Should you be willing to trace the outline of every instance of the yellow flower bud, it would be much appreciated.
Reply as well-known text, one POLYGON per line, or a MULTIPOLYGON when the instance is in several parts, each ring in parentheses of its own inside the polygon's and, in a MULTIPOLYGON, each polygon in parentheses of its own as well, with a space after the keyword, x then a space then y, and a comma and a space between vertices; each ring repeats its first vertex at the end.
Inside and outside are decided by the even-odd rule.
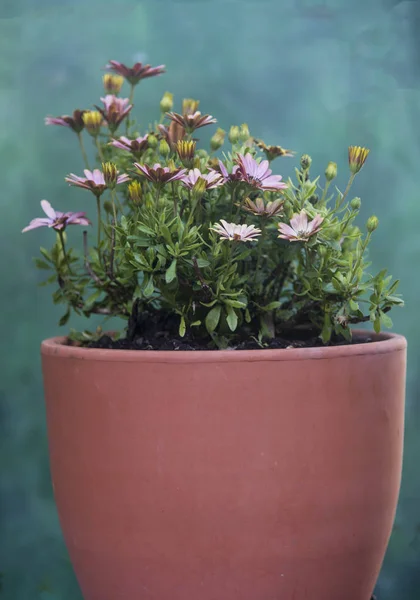
POLYGON ((142 196, 142 189, 141 184, 137 181, 132 181, 128 186, 128 194, 130 199, 134 204, 138 204, 141 202, 142 196))
POLYGON ((192 168, 194 161, 195 154, 196 148, 196 141, 191 141, 179 140, 176 145, 176 152, 178 156, 184 167, 188 168, 192 168))
POLYGON ((250 134, 248 126, 245 122, 244 124, 241 125, 240 129, 239 140, 244 143, 250 138, 250 134))
POLYGON ((173 94, 169 92, 165 92, 160 102, 160 109, 162 113, 165 113, 171 111, 173 107, 173 94))
POLYGON ((358 173, 361 169, 366 161, 368 155, 370 150, 363 147, 357 146, 350 146, 348 149, 348 156, 350 171, 354 174, 358 173))
POLYGON ((118 94, 120 91, 124 82, 124 77, 116 74, 107 73, 103 75, 103 83, 106 93, 111 94, 118 94))
POLYGON ((114 189, 117 183, 118 176, 118 172, 117 167, 115 163, 107 162, 102 164, 102 170, 104 178, 106 184, 109 189, 114 189))
POLYGON ((82 117, 86 129, 91 136, 96 137, 98 136, 103 121, 103 117, 99 111, 85 111, 82 117))
POLYGON ((183 115, 187 115, 194 114, 198 109, 199 105, 199 101, 189 98, 187 98, 183 100, 182 107, 182 111, 183 115))
POLYGON ((337 164, 334 162, 329 162, 325 171, 325 176, 327 181, 332 181, 337 175, 337 164))
POLYGON ((216 151, 221 148, 224 143, 226 133, 223 129, 219 128, 218 128, 215 133, 212 137, 210 141, 210 146, 212 151, 216 151))
POLYGON ((371 233, 376 230, 379 224, 379 222, 378 218, 374 215, 373 215, 367 220, 366 227, 368 232, 371 233))
POLYGON ((240 128, 237 126, 231 126, 228 136, 229 141, 233 144, 234 144, 238 143, 240 136, 240 128))
POLYGON ((204 194, 206 190, 206 182, 203 178, 199 177, 194 185, 192 189, 192 194, 195 199, 201 198, 204 194))

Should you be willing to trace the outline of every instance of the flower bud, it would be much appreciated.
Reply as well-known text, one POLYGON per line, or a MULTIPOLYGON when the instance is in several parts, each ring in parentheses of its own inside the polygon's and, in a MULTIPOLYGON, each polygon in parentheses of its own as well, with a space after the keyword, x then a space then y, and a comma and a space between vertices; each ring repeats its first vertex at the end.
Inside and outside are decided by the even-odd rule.
POLYGON ((360 209, 361 205, 361 199, 357 197, 354 197, 350 202, 350 207, 354 210, 356 211, 360 209))
POLYGON ((233 144, 234 144, 238 143, 240 135, 240 130, 238 126, 231 126, 228 136, 229 141, 233 144))
POLYGON ((329 182, 333 180, 337 175, 337 164, 334 162, 329 162, 327 167, 325 171, 325 176, 327 181, 329 182))
POLYGON ((184 167, 189 168, 193 168, 196 146, 196 141, 191 141, 179 140, 176 145, 176 152, 178 156, 184 167))
POLYGON ((141 202, 142 196, 142 189, 141 184, 137 181, 132 181, 128 186, 128 194, 130 199, 134 204, 138 204, 141 202))
POLYGON ((157 137, 153 134, 150 134, 148 138, 148 146, 152 149, 156 149, 158 145, 158 141, 157 137))
POLYGON ((216 151, 221 148, 224 143, 226 133, 223 129, 219 128, 218 128, 214 135, 212 137, 210 141, 210 146, 212 151, 216 151))
POLYGON ((104 180, 106 184, 109 189, 113 189, 116 187, 118 176, 118 172, 117 167, 115 163, 109 162, 105 162, 107 163, 102 163, 102 171, 104 176, 104 180))
POLYGON ((308 154, 303 154, 300 161, 301 167, 302 169, 307 170, 309 169, 312 163, 312 159, 311 158, 308 154))
POLYGON ((160 102, 160 109, 162 113, 165 113, 171 111, 173 107, 173 94, 169 92, 165 92, 160 102))
POLYGON ((160 141, 159 148, 159 154, 165 158, 166 158, 170 155, 171 151, 169 145, 165 139, 163 139, 160 141))
POLYGON ((361 169, 366 161, 368 155, 370 150, 363 147, 357 146, 350 146, 348 149, 348 156, 350 171, 354 174, 358 173, 361 169))
POLYGON ((120 75, 108 73, 103 74, 103 84, 106 94, 118 94, 120 91, 124 82, 124 77, 120 75))
POLYGON ((197 199, 201 198, 204 194, 206 190, 206 182, 203 178, 199 177, 194 185, 192 189, 192 192, 193 198, 197 199))
POLYGON ((99 134, 101 126, 103 121, 103 117, 99 111, 87 111, 83 113, 82 117, 85 127, 89 134, 93 137, 97 137, 99 134))
POLYGON ((199 105, 199 101, 189 98, 187 98, 183 100, 182 105, 182 111, 183 115, 190 115, 195 113, 198 109, 199 105))
POLYGON ((111 201, 107 200, 103 202, 103 207, 106 213, 109 214, 113 214, 113 205, 111 201))
POLYGON ((240 131, 239 140, 243 143, 244 143, 250 138, 250 134, 248 126, 246 123, 245 123, 240 126, 240 131))
POLYGON ((366 227, 368 232, 371 233, 377 229, 379 222, 378 218, 374 215, 373 215, 367 220, 366 227))

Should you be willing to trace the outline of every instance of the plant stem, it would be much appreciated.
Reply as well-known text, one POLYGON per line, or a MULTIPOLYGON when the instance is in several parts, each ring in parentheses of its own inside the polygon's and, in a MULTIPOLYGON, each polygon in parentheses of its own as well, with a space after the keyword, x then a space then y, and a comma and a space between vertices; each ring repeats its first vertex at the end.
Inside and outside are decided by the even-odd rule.
POLYGON ((326 184, 325 185, 324 189, 320 202, 321 206, 323 204, 326 198, 327 194, 331 181, 327 180, 326 184))
POLYGON ((353 172, 350 176, 347 186, 341 199, 337 207, 337 209, 341 207, 343 203, 349 192, 354 180, 356 174, 354 173, 353 172))
POLYGON ((71 268, 70 262, 67 254, 65 246, 63 230, 58 230, 58 232, 62 248, 64 257, 67 264, 68 268, 70 274, 73 275, 73 272, 71 268))
POLYGON ((88 159, 83 140, 82 133, 80 132, 76 135, 78 135, 79 143, 83 159, 84 162, 87 169, 90 170, 89 162, 88 159))
POLYGON ((95 142, 99 157, 99 158, 102 163, 105 162, 102 149, 100 143, 98 136, 95 137, 95 142))
POLYGON ((115 201, 115 190, 110 190, 111 196, 111 200, 113 208, 114 224, 117 222, 117 217, 115 201))
POLYGON ((132 104, 134 99, 135 85, 133 84, 131 84, 129 99, 129 104, 132 104))
POLYGON ((261 222, 261 235, 260 239, 258 243, 257 256, 257 260, 254 278, 254 285, 256 286, 258 278, 258 273, 261 266, 263 247, 266 235, 266 219, 263 215, 261 222))
POLYGON ((100 258, 100 252, 101 232, 101 212, 100 197, 96 196, 97 212, 98 224, 97 243, 98 255, 100 258))
POLYGON ((178 210, 178 206, 177 199, 175 191, 175 186, 173 182, 172 183, 171 185, 172 189, 173 198, 174 210, 174 215, 176 218, 178 210))

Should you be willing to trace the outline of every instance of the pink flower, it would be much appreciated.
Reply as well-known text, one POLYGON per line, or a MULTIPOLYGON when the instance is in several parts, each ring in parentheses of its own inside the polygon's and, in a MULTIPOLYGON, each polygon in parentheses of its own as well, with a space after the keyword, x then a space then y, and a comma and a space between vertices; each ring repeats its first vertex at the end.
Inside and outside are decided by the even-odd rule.
MULTIPOLYGON (((90 191, 97 197, 101 196, 108 186, 105 181, 104 174, 98 169, 94 169, 92 172, 86 169, 84 172, 85 177, 80 177, 72 173, 67 177, 65 179, 70 185, 79 187, 90 191)), ((125 173, 117 177, 116 185, 128 181, 130 178, 125 173)))
POLYGON ((294 214, 290 221, 290 225, 283 223, 279 223, 278 226, 280 233, 278 237, 292 242, 297 241, 308 241, 309 238, 320 230, 320 226, 324 219, 324 218, 317 214, 312 221, 308 222, 308 217, 305 211, 303 210, 298 214, 294 214))
POLYGON ((57 125, 67 127, 71 129, 76 133, 80 133, 84 128, 83 114, 87 111, 76 109, 71 116, 65 115, 58 117, 51 117, 47 116, 45 119, 45 125, 57 125))
POLYGON ((281 182, 282 177, 278 175, 272 175, 272 172, 269 167, 269 160, 264 160, 259 164, 249 153, 245 155, 238 155, 237 161, 238 165, 238 169, 241 175, 242 180, 257 189, 265 191, 276 191, 287 188, 287 185, 283 182, 281 182))
POLYGON ((100 112, 107 123, 111 131, 114 132, 129 113, 133 107, 128 98, 119 98, 114 95, 109 94, 100 100, 104 103, 104 108, 101 108, 95 105, 95 107, 100 112))
POLYGON ((221 219, 220 223, 217 223, 210 229, 219 234, 222 239, 247 242, 248 241, 253 241, 261 234, 261 230, 252 225, 228 223, 225 220, 221 219))
POLYGON ((195 169, 189 171, 188 175, 182 176, 182 182, 187 188, 192 189, 199 179, 204 180, 206 185, 206 190, 215 188, 222 185, 224 183, 221 175, 215 171, 211 170, 206 174, 201 173, 199 169, 195 168, 195 169))
POLYGON ((143 79, 159 75, 165 72, 165 65, 160 65, 156 67, 151 67, 150 65, 139 62, 134 64, 131 68, 115 60, 110 60, 107 66, 108 69, 123 76, 131 85, 136 85, 143 79))
POLYGON ((51 205, 47 200, 42 200, 41 203, 42 208, 47 217, 36 218, 31 221, 29 225, 21 231, 24 232, 41 227, 47 227, 55 229, 57 231, 63 231, 69 225, 82 225, 86 226, 91 224, 89 220, 85 217, 85 212, 69 212, 65 213, 54 210, 51 205))
POLYGON ((220 170, 225 184, 226 183, 236 183, 242 180, 242 176, 239 170, 239 169, 238 165, 234 165, 232 169, 232 172, 229 174, 224 164, 219 160, 219 164, 220 170))
POLYGON ((196 111, 191 114, 186 114, 182 115, 174 112, 167 113, 168 118, 174 122, 182 126, 187 132, 191 133, 195 130, 204 126, 212 124, 217 123, 217 120, 210 115, 202 115, 200 111, 196 111))
POLYGON ((118 140, 116 139, 112 140, 111 145, 115 146, 114 147, 122 149, 132 153, 134 155, 139 156, 142 152, 146 150, 148 146, 148 139, 149 135, 147 133, 145 136, 136 138, 137 139, 131 140, 125 136, 121 136, 118 140))
POLYGON ((178 169, 171 170, 167 167, 163 167, 158 163, 154 164, 152 168, 147 165, 142 165, 138 163, 134 163, 134 166, 150 181, 155 184, 161 185, 165 185, 167 183, 182 179, 186 172, 186 169, 178 169))

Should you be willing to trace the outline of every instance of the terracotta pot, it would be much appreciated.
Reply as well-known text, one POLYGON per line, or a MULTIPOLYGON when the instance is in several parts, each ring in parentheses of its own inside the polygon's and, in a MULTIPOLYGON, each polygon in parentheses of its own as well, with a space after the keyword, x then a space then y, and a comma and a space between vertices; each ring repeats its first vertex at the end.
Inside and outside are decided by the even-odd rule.
POLYGON ((379 335, 372 343, 326 348, 274 350, 182 352, 100 350, 69 347, 59 338, 43 341, 42 353, 53 486, 64 536, 85 600, 348 600, 370 600, 392 529, 399 489, 402 461, 406 342, 400 335, 379 335))

